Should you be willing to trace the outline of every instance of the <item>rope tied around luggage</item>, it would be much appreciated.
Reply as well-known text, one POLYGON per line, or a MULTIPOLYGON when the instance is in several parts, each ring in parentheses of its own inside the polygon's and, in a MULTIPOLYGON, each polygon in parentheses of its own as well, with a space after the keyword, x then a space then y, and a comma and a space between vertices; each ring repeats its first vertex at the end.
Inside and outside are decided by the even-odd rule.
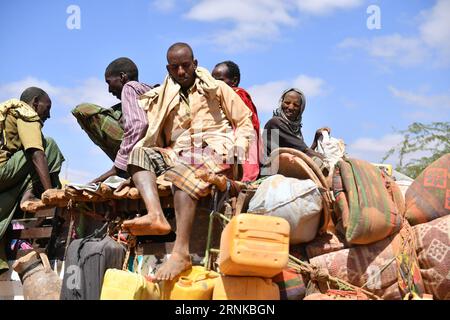
POLYGON ((310 268, 309 273, 311 281, 318 282, 326 282, 329 280, 330 276, 328 270, 324 268, 320 268, 316 266, 312 265, 310 268))
POLYGON ((405 295, 411 294, 415 295, 419 295, 419 293, 414 280, 414 261, 417 261, 415 249, 416 247, 416 240, 411 226, 406 219, 405 215, 403 218, 403 228, 405 229, 400 232, 400 252, 396 256, 397 263, 398 267, 398 281, 399 287, 403 290, 409 290, 405 295))
POLYGON ((397 256, 395 256, 387 262, 380 270, 371 277, 363 284, 362 288, 365 288, 366 286, 374 281, 374 279, 377 279, 385 269, 393 263, 397 258, 397 256))
POLYGON ((122 270, 126 271, 128 268, 129 261, 131 254, 132 250, 133 251, 135 260, 136 258, 135 250, 137 242, 137 238, 135 236, 131 236, 131 234, 126 242, 120 240, 121 234, 119 233, 117 242, 121 243, 122 242, 126 243, 127 247, 127 249, 122 267, 122 270))
POLYGON ((365 294, 370 298, 374 300, 382 300, 380 297, 366 290, 341 279, 334 277, 329 274, 327 269, 318 267, 316 266, 300 260, 290 254, 289 257, 290 260, 287 266, 308 276, 312 282, 326 282, 327 284, 332 283, 336 285, 341 290, 361 292, 365 294))

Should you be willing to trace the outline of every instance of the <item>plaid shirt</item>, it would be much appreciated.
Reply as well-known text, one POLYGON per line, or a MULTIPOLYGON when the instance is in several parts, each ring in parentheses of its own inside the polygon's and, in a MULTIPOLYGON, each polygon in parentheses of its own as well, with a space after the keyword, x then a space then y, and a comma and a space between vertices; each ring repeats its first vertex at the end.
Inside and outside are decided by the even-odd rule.
POLYGON ((128 158, 130 153, 134 146, 140 139, 144 137, 148 126, 148 122, 146 113, 139 105, 137 101, 138 97, 153 88, 145 84, 134 81, 129 81, 123 86, 121 98, 122 102, 122 116, 120 120, 124 133, 122 142, 114 162, 115 166, 120 169, 126 171, 127 169, 128 158))

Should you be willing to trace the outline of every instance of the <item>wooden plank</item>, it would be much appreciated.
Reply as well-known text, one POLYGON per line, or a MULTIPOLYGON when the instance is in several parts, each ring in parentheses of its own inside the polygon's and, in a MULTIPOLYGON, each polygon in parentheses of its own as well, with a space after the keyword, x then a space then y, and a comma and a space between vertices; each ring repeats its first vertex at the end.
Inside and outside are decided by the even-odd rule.
POLYGON ((52 231, 53 227, 43 227, 39 228, 35 228, 19 230, 13 230, 8 236, 12 239, 35 239, 50 238, 52 231))
POLYGON ((53 217, 55 214, 57 208, 49 208, 51 209, 40 210, 36 212, 34 216, 38 218, 41 217, 53 217))

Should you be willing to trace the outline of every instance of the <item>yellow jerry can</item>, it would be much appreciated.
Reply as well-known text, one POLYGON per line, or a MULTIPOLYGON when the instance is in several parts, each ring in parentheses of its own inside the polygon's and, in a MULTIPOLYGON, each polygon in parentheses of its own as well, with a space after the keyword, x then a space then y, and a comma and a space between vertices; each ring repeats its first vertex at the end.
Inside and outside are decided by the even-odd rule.
POLYGON ((241 276, 250 276, 272 278, 283 270, 287 266, 289 254, 289 244, 290 226, 286 219, 278 217, 252 214, 239 214, 233 217, 222 232, 220 244, 219 265, 220 272, 226 275, 241 276))
POLYGON ((216 281, 213 293, 213 300, 280 300, 280 293, 279 288, 276 284, 272 282, 272 279, 266 279, 258 277, 246 277, 224 276, 220 276, 216 281))
POLYGON ((171 281, 162 281, 161 289, 162 295, 162 299, 167 300, 211 300, 215 281, 219 276, 219 274, 213 271, 209 271, 201 266, 193 266, 192 268, 183 272, 171 281))
POLYGON ((161 296, 160 289, 158 284, 147 280, 144 276, 133 272, 115 269, 108 269, 105 274, 102 287, 100 300, 159 300, 161 296))

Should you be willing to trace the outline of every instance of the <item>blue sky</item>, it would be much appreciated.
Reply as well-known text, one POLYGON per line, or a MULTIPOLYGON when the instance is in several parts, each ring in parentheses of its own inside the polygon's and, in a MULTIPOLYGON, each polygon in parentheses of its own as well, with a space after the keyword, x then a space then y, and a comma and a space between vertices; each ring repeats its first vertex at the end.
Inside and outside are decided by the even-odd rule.
MULTIPOLYGON (((303 119, 303 131, 307 144, 311 143, 315 130, 322 126, 331 126, 333 136, 344 140, 350 156, 378 162, 389 148, 402 139, 394 130, 404 129, 413 122, 450 121, 450 0, 367 1, 363 0, 170 0, 163 1, 143 0, 126 1, 110 0, 58 0, 19 0, 0 3, 0 35, 2 46, 0 100, 16 97, 29 85, 40 86, 49 93, 53 101, 52 116, 45 124, 44 133, 55 138, 67 159, 62 175, 72 181, 83 182, 96 176, 111 166, 111 162, 89 139, 69 113, 72 108, 81 102, 93 102, 107 107, 117 102, 108 92, 103 77, 104 71, 109 62, 120 56, 129 56, 139 67, 141 81, 150 84, 161 83, 165 76, 165 52, 171 44, 178 41, 190 43, 201 66, 211 70, 218 61, 233 60, 241 67, 241 85, 250 92, 258 109, 262 126, 267 122, 283 90, 294 85, 306 92, 307 104, 303 119), (380 10, 380 29, 369 29, 367 7, 375 4, 380 10), (71 4, 80 8, 80 29, 69 29, 66 24, 72 12, 66 13, 71 4)), ((395 163, 395 156, 388 161, 395 163)))

